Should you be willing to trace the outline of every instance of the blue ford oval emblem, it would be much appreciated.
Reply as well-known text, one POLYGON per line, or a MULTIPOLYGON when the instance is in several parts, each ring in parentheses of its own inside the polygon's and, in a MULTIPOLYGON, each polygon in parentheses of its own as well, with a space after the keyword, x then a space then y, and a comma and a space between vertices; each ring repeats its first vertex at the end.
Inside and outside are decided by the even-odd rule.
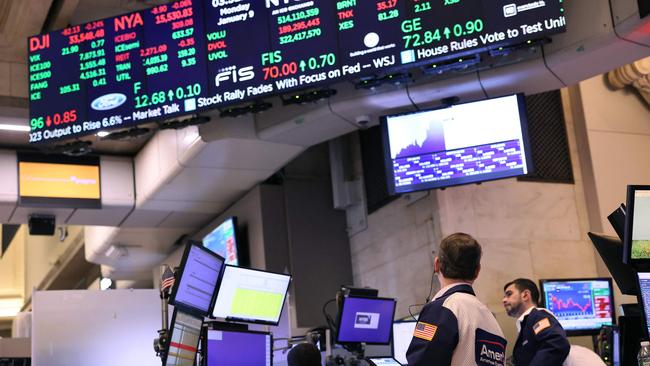
POLYGON ((118 107, 124 103, 127 99, 126 95, 119 93, 110 93, 97 98, 91 103, 91 107, 95 110, 102 111, 113 109, 118 107))

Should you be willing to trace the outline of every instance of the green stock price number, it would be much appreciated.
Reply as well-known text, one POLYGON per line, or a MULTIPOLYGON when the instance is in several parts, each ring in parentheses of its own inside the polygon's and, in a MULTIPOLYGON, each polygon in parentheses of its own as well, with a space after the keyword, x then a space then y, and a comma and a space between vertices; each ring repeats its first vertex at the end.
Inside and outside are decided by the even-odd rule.
POLYGON ((329 66, 333 66, 336 62, 336 57, 334 53, 329 53, 327 54, 320 55, 316 57, 312 57, 306 60, 301 60, 299 64, 300 71, 304 72, 308 70, 313 70, 318 69, 329 66))
POLYGON ((136 108, 143 108, 158 105, 176 100, 181 100, 198 96, 201 92, 201 85, 197 83, 195 84, 176 88, 175 90, 171 89, 166 91, 160 91, 152 93, 152 94, 136 96, 136 108))
POLYGON ((405 43, 405 49, 424 46, 444 40, 448 40, 453 37, 457 38, 464 36, 469 36, 483 31, 484 25, 482 19, 470 20, 463 24, 457 23, 450 27, 439 28, 423 31, 421 18, 415 18, 411 20, 406 20, 402 22, 401 29, 404 34, 403 38, 405 43))

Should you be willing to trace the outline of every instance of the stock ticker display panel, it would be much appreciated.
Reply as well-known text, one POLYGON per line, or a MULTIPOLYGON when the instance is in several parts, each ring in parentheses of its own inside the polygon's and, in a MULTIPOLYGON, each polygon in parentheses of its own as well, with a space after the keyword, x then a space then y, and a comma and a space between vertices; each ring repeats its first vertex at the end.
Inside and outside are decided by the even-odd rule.
POLYGON ((265 96, 312 88, 348 79, 386 74, 503 46, 540 38, 565 30, 562 1, 500 0, 182 0, 148 9, 92 22, 29 38, 30 142, 54 141, 142 123, 249 101, 265 96))

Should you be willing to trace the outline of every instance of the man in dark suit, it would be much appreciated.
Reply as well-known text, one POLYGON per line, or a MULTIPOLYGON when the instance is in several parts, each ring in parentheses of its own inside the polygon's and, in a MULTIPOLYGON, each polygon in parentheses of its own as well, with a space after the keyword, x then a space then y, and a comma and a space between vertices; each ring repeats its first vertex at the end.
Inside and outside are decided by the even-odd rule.
POLYGON ((517 319, 517 327, 519 334, 513 350, 513 362, 515 366, 561 366, 569 354, 570 346, 564 330, 552 313, 545 309, 537 307, 539 299, 539 291, 535 283, 528 279, 519 278, 506 284, 504 288, 503 305, 508 315, 517 319))

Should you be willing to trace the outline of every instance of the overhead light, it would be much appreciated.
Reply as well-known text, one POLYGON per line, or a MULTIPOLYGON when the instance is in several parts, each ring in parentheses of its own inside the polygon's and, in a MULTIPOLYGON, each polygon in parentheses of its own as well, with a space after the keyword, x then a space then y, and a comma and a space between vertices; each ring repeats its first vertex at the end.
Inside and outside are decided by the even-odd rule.
POLYGON ((5 124, 0 124, 0 130, 8 131, 23 132, 28 132, 32 129, 28 126, 21 125, 5 124))
POLYGON ((4 298, 0 297, 0 318, 15 317, 22 307, 24 303, 23 299, 19 297, 10 297, 4 298))
POLYGON ((101 138, 108 136, 111 133, 106 131, 105 131, 101 131, 95 134, 97 135, 97 136, 101 138))

